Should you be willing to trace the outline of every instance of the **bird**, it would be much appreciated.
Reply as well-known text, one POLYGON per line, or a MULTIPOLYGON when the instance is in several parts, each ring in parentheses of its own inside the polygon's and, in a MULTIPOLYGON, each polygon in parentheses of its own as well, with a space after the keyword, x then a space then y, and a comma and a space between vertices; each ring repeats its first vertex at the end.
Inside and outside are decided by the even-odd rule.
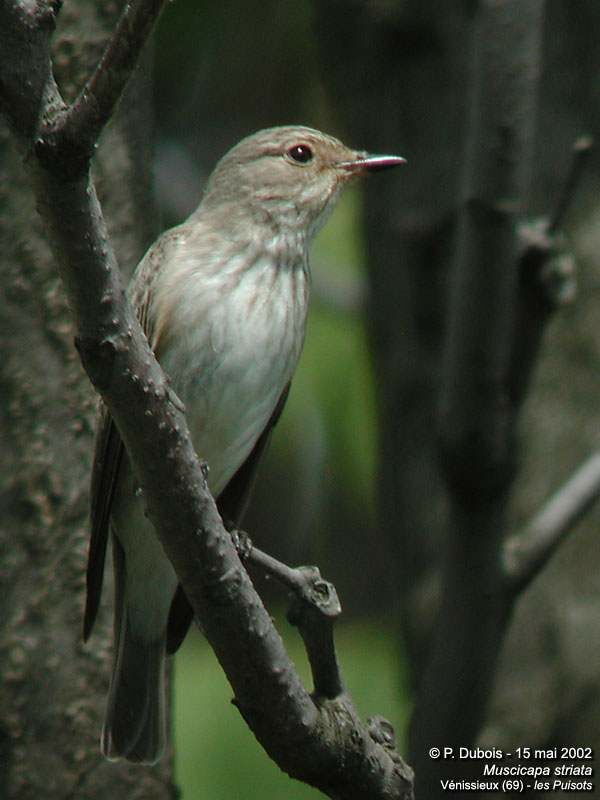
MULTIPOLYGON (((337 139, 306 126, 278 126, 247 136, 223 156, 208 179, 200 204, 185 222, 162 234, 141 259, 127 292, 146 336, 173 389, 183 403, 192 440, 199 457, 208 464, 208 485, 222 517, 232 526, 239 526, 260 459, 285 403, 302 348, 309 298, 309 243, 325 222, 341 190, 357 176, 405 164, 403 157, 370 154, 347 147, 337 139)), ((192 621, 192 610, 144 510, 143 497, 117 428, 105 406, 100 409, 91 479, 91 512, 84 636, 87 642, 99 609, 108 540, 112 546, 115 593, 113 666, 100 749, 108 759, 151 764, 159 761, 166 743, 164 658, 178 649, 192 621)))

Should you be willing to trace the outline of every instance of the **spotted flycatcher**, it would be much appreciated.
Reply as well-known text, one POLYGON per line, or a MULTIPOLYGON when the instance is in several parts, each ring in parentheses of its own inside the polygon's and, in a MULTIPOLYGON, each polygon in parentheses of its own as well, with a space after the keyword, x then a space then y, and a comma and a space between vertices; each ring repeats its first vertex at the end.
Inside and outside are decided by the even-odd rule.
MULTIPOLYGON (((302 348, 309 295, 308 247, 312 237, 324 222, 339 193, 354 176, 404 163, 399 156, 374 156, 347 148, 340 141, 310 128, 289 126, 267 129, 245 138, 222 158, 211 175, 199 207, 186 222, 162 235, 139 263, 129 293, 150 344, 184 405, 196 453, 209 464, 208 483, 223 519, 238 525, 257 463, 285 401, 302 348)), ((136 480, 118 432, 107 411, 101 411, 92 478, 91 535, 84 637, 90 634, 100 599, 108 530, 112 531, 115 586, 115 654, 101 747, 106 756, 153 764, 160 756, 165 742, 164 655, 176 651, 191 622, 191 609, 146 515, 136 480)))

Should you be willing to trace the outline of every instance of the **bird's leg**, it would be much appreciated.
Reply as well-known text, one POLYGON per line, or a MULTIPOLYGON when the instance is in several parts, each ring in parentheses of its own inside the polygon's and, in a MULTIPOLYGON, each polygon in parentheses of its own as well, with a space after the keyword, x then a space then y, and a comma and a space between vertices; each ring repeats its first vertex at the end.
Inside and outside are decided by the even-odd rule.
POLYGON ((303 640, 311 668, 315 695, 331 699, 338 697, 344 691, 335 650, 333 631, 334 620, 341 614, 341 606, 334 585, 322 579, 319 569, 315 566, 303 566, 292 568, 253 546, 248 534, 233 527, 227 527, 242 561, 264 572, 290 590, 291 602, 287 615, 288 621, 297 628, 303 640))
POLYGON ((306 602, 316 606, 320 609, 320 613, 330 614, 329 602, 326 597, 331 589, 338 609, 334 616, 341 612, 334 587, 330 584, 322 580, 318 568, 302 566, 295 568, 289 566, 255 547, 248 533, 238 528, 231 522, 225 520, 225 527, 229 533, 240 558, 243 562, 260 569, 270 577, 274 579, 300 597, 306 602), (325 590, 324 586, 331 587, 325 590))

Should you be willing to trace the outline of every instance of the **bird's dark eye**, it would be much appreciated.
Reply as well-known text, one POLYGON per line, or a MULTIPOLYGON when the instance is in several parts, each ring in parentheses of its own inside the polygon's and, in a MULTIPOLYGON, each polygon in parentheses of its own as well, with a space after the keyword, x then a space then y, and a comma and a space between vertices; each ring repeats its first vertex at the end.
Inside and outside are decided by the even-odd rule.
POLYGON ((305 164, 311 161, 313 157, 313 153, 310 147, 305 144, 298 144, 291 147, 287 150, 287 155, 295 161, 301 164, 305 164))

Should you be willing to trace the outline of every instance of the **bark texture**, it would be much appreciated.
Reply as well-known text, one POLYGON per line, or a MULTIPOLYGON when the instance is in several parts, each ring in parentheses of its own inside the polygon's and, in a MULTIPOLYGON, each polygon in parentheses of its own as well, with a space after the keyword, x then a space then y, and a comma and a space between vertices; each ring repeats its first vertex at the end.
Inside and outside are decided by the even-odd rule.
MULTIPOLYGON (((0 640, 0 716, 0 796, 10 798, 106 798, 118 796, 161 799, 171 796, 169 762, 151 770, 109 764, 100 756, 99 745, 111 654, 110 602, 106 602, 93 638, 85 648, 80 640, 88 533, 88 487, 96 400, 74 348, 72 320, 44 229, 36 211, 26 157, 0 122, 0 262, 3 290, 0 302, 0 435, 1 571, 3 606, 0 640)), ((121 263, 132 269, 155 232, 149 187, 148 157, 151 141, 147 70, 142 70, 127 104, 103 140, 96 162, 98 182, 121 263)), ((116 18, 114 3, 68 4, 61 15, 54 43, 55 76, 65 96, 71 98, 91 69, 116 18)))

